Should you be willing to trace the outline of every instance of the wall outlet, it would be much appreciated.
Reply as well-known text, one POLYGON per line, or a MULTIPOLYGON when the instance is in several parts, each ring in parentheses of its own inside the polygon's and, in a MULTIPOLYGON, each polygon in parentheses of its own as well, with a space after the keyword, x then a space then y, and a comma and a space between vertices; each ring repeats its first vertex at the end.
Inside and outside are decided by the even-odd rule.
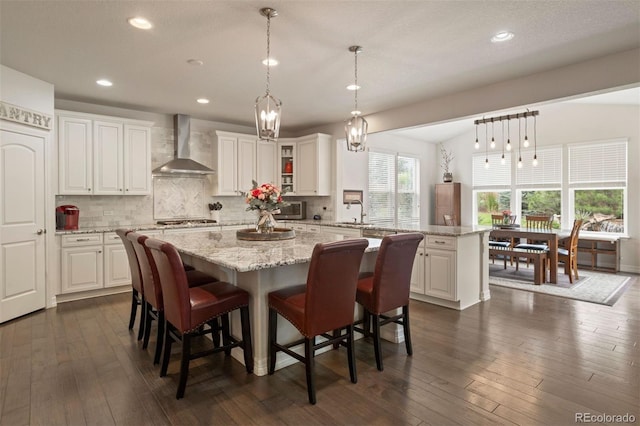
POLYGON ((103 215, 106 216, 113 216, 114 212, 113 214, 113 211, 111 211, 105 210, 104 212, 103 210, 103 215))

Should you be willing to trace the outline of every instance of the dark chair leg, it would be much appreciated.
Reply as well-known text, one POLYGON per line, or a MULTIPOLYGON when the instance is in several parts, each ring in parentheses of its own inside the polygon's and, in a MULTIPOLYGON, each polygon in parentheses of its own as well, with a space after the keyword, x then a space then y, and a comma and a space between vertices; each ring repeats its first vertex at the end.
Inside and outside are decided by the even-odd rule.
POLYGON ((403 327, 406 349, 407 353, 410 357, 413 354, 410 330, 409 319, 409 305, 402 306, 403 316, 403 327))
POLYGON ((189 366, 190 358, 190 348, 191 344, 190 340, 191 336, 186 333, 182 335, 182 347, 181 362, 179 383, 176 395, 176 399, 180 399, 184 396, 188 375, 189 366))
POLYGON ((164 344, 163 357, 160 375, 162 377, 166 376, 169 362, 171 354, 171 348, 173 341, 173 339, 170 333, 170 327, 169 323, 165 319, 165 333, 164 344))
POLYGON ((314 369, 314 353, 315 337, 310 338, 305 338, 305 365, 307 385, 309 402, 312 404, 316 404, 315 380, 314 369))
POLYGON ((268 332, 269 352, 269 359, 268 374, 271 375, 275 372, 276 357, 277 349, 276 351, 277 333, 277 312, 270 308, 269 311, 268 332))
POLYGON ((138 334, 137 339, 139 341, 143 339, 146 322, 147 315, 146 314, 146 302, 144 299, 144 297, 140 297, 139 303, 140 307, 140 317, 138 334))
MULTIPOLYGON (((333 329, 332 335, 334 338, 340 336, 340 334, 342 329, 335 329, 334 331, 333 329)), ((340 349, 339 348, 339 343, 335 343, 332 345, 334 350, 340 349)))
POLYGON ((152 317, 151 312, 150 312, 152 308, 150 304, 146 302, 146 308, 145 329, 144 335, 143 344, 142 348, 145 349, 149 346, 148 345, 150 337, 151 327, 152 317))
POLYGON ((165 332, 164 329, 166 320, 165 322, 164 312, 162 311, 158 313, 158 322, 157 339, 154 357, 154 365, 159 364, 163 346, 163 341, 165 332))
POLYGON ((371 314, 372 321, 373 335, 375 356, 376 360, 377 368, 379 371, 383 371, 383 365, 381 353, 380 325, 380 316, 376 314, 371 314))
POLYGON ((351 383, 357 383, 357 375, 355 359, 354 331, 353 324, 352 324, 347 327, 347 349, 348 361, 351 383))
MULTIPOLYGON (((221 316, 222 326, 222 336, 223 346, 227 346, 231 344, 230 331, 229 314, 227 313, 221 316)), ((228 357, 231 353, 231 349, 229 348, 225 349, 225 353, 228 357)))
POLYGON ((371 335, 371 318, 370 314, 367 310, 363 308, 364 310, 363 317, 364 323, 363 321, 364 336, 367 337, 371 335))
POLYGON ((241 320, 242 335, 244 360, 247 373, 252 373, 254 368, 254 362, 252 346, 252 340, 250 322, 249 310, 248 306, 240 308, 241 320))
POLYGON ((221 347, 220 346, 220 334, 221 330, 220 325, 218 318, 215 318, 209 322, 209 326, 211 327, 212 339, 215 348, 221 347))
POLYGON ((137 290, 133 289, 132 292, 132 299, 131 304, 130 319, 128 329, 132 330, 134 325, 137 312, 138 302, 138 294, 137 290))

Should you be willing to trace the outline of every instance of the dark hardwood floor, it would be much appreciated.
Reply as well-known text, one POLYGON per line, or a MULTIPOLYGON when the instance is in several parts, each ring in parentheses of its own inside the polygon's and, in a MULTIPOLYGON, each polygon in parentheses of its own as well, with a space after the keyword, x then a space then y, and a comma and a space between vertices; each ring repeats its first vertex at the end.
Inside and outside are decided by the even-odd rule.
POLYGON ((308 405, 304 369, 299 363, 262 378, 247 374, 241 364, 221 354, 193 362, 184 400, 175 400, 179 357, 174 355, 167 378, 158 377, 159 368, 152 365, 154 340, 145 352, 127 327, 130 296, 124 294, 61 304, 57 308, 35 313, 0 326, 0 425, 148 425, 235 424, 277 425, 349 424, 468 425, 475 424, 574 425, 576 413, 619 415, 629 413, 639 418, 640 379, 638 338, 640 330, 640 282, 635 276, 631 285, 613 307, 491 286, 492 300, 460 312, 418 302, 411 302, 411 321, 414 355, 407 358, 403 345, 383 343, 384 373, 376 370, 371 341, 366 339, 356 342, 358 384, 349 382, 345 350, 333 351, 317 356, 317 406, 308 405))

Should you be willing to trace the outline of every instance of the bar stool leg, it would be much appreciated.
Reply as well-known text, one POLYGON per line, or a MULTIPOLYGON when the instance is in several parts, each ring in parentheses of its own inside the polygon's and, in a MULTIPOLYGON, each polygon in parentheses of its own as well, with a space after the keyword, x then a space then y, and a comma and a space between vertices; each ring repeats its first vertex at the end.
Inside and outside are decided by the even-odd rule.
POLYGON ((277 322, 277 312, 273 309, 270 308, 269 311, 268 333, 269 349, 269 359, 268 374, 270 375, 274 374, 276 361, 277 322))
POLYGON ((371 314, 373 332, 374 346, 375 355, 377 367, 378 371, 383 371, 383 364, 381 354, 380 328, 380 316, 375 314, 371 314))
POLYGON ((179 383, 178 389, 176 395, 176 399, 181 399, 184 395, 187 382, 190 359, 191 336, 186 333, 182 335, 182 346, 181 363, 179 383))
POLYGON ((243 350, 244 360, 247 373, 253 373, 254 366, 254 362, 252 344, 252 340, 250 324, 249 310, 248 306, 240 308, 242 334, 243 346, 242 345, 243 350))
POLYGON ((128 329, 132 330, 134 325, 137 312, 138 302, 138 294, 137 290, 133 289, 132 292, 131 310, 130 315, 130 319, 128 329))
POLYGON ((355 359, 354 331, 354 326, 352 324, 348 326, 346 331, 348 335, 347 340, 348 363, 349 367, 350 377, 352 383, 357 383, 357 375, 355 359))
MULTIPOLYGON (((230 345, 231 343, 229 318, 229 314, 227 313, 221 316, 222 326, 222 335, 223 345, 230 345)), ((231 353, 231 349, 229 348, 225 350, 225 355, 229 356, 231 353)))
POLYGON ((160 372, 160 377, 163 377, 167 375, 167 371, 170 358, 171 354, 171 348, 173 341, 173 337, 171 336, 170 327, 169 323, 165 320, 165 335, 164 344, 163 357, 162 364, 160 372))
POLYGON ((412 347, 411 336, 409 322, 409 307, 410 306, 406 305, 402 307, 403 314, 403 318, 402 322, 404 334, 406 350, 408 355, 410 356, 413 354, 412 347))
POLYGON ((305 338, 305 365, 307 384, 308 394, 308 398, 310 403, 315 405, 316 403, 315 381, 314 366, 315 363, 314 356, 315 336, 311 338, 305 338))

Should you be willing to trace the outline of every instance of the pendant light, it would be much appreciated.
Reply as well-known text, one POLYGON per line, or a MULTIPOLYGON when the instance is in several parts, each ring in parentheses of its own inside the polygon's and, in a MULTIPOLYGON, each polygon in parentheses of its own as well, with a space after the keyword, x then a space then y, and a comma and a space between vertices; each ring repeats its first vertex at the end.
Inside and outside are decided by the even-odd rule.
POLYGON ((506 160, 505 159, 505 142, 504 121, 501 121, 502 133, 502 148, 501 165, 505 165, 506 160))
POLYGON ((522 168, 523 166, 521 152, 521 121, 519 116, 518 118, 518 154, 519 156, 517 166, 518 168, 522 168))
POLYGON ((476 128, 475 129, 476 133, 475 144, 474 146, 477 151, 480 147, 480 146, 478 138, 478 128, 479 124, 476 124, 476 128))
POLYGON ((257 97, 255 104, 255 112, 257 135, 260 140, 276 142, 278 137, 281 119, 281 101, 274 97, 270 93, 270 66, 271 62, 270 49, 270 20, 278 15, 277 11, 272 8, 261 8, 260 13, 267 18, 267 58, 266 91, 265 95, 257 97))
POLYGON ((491 118, 492 132, 491 144, 490 146, 492 150, 495 148, 495 140, 494 135, 495 133, 494 122, 493 118, 491 118))
POLYGON ((489 124, 485 123, 485 169, 487 169, 490 167, 488 157, 488 125, 489 124))
POLYGON ((355 152, 364 151, 367 136, 368 124, 366 120, 360 115, 361 113, 358 109, 358 103, 357 105, 359 87, 357 80, 358 75, 357 60, 358 54, 362 52, 362 46, 350 46, 349 51, 354 53, 355 61, 355 76, 353 88, 355 93, 355 109, 351 112, 352 116, 347 121, 345 128, 347 147, 348 151, 353 151, 355 152))
POLYGON ((511 151, 512 147, 510 139, 510 118, 507 118, 507 144, 506 149, 509 153, 511 151))
MULTIPOLYGON (((525 135, 523 145, 525 148, 529 147, 528 130, 528 120, 526 114, 524 118, 525 122, 525 135)), ((527 111, 528 113, 528 108, 527 111)))
POLYGON ((535 167, 537 167, 538 163, 537 154, 537 140, 536 121, 536 117, 535 115, 533 116, 534 122, 534 154, 532 164, 535 167))

